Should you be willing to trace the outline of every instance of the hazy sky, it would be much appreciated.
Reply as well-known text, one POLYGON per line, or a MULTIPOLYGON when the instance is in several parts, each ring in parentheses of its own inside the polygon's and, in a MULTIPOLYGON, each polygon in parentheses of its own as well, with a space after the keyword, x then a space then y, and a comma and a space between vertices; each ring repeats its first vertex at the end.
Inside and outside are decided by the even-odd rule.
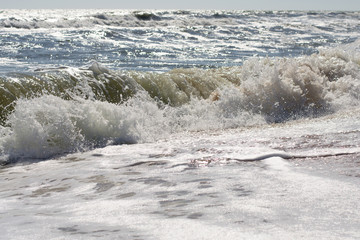
POLYGON ((37 8, 35 9, 44 8, 104 8, 109 9, 113 8, 122 9, 220 9, 249 10, 347 10, 360 11, 360 0, 0 0, 0 8, 37 8))

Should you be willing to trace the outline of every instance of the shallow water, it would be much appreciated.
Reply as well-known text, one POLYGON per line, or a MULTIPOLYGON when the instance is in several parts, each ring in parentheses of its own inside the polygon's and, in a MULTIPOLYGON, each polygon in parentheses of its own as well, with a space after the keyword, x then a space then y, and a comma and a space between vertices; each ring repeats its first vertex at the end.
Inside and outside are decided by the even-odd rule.
MULTIPOLYGON (((271 126, 182 134, 175 135, 165 140, 149 143, 130 145, 113 146, 28 165, 19 165, 4 169, 0 173, 2 185, 1 196, 3 209, 1 213, 3 237, 20 239, 25 238, 39 239, 45 236, 55 239, 73 238, 82 239, 109 238, 144 239, 197 239, 201 238, 238 239, 305 239, 325 238, 334 239, 355 239, 359 237, 359 180, 359 132, 348 131, 355 126, 352 121, 341 115, 331 118, 322 118, 309 121, 301 121, 271 126), (274 155, 258 162, 249 160, 270 153, 274 155), (275 155, 285 153, 295 157, 287 160, 275 155)), ((356 111, 352 118, 356 119, 360 116, 356 111)))

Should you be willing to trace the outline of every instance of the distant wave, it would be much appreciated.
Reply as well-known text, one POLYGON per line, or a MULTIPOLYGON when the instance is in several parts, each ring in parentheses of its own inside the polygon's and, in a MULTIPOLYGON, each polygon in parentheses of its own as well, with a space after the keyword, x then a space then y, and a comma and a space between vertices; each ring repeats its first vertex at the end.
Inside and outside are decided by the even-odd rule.
POLYGON ((0 19, 0 28, 38 29, 39 28, 79 28, 99 26, 128 27, 145 27, 168 26, 181 26, 185 27, 201 25, 202 26, 210 26, 233 25, 251 22, 265 21, 270 18, 274 18, 279 22, 286 21, 286 19, 297 17, 312 18, 318 18, 322 21, 326 19, 332 20, 335 15, 339 18, 351 18, 358 19, 359 12, 312 12, 290 11, 181 11, 177 10, 171 11, 140 11, 118 10, 39 10, 30 12, 25 10, 4 10, 0 19))
POLYGON ((87 11, 81 10, 80 14, 75 14, 76 17, 71 16, 65 17, 61 10, 45 11, 41 12, 37 18, 34 14, 26 16, 27 12, 23 12, 20 10, 7 10, 8 16, 4 18, 0 19, 0 28, 13 28, 26 29, 49 28, 79 28, 99 26, 128 27, 143 27, 166 26, 183 26, 206 25, 232 25, 237 23, 232 19, 227 17, 232 15, 230 12, 219 13, 217 12, 204 12, 168 11, 115 11, 111 10, 103 11, 99 11, 91 10, 87 11), (24 14, 19 14, 20 12, 24 14))

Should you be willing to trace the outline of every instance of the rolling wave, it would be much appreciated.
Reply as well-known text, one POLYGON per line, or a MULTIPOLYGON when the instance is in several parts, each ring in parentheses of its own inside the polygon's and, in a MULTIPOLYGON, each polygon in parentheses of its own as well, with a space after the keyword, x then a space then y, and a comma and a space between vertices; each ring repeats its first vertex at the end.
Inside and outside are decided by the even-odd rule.
POLYGON ((229 128, 287 121, 305 117, 314 117, 358 106, 360 102, 360 56, 355 52, 347 51, 336 48, 322 51, 316 54, 294 58, 255 58, 245 61, 243 66, 212 69, 174 69, 165 73, 111 70, 95 62, 90 67, 82 68, 41 69, 30 74, 11 73, 0 79, 0 101, 2 125, 0 142, 1 156, 5 162, 26 158, 47 158, 60 154, 111 144, 132 143, 153 141, 178 131, 192 131, 229 128))

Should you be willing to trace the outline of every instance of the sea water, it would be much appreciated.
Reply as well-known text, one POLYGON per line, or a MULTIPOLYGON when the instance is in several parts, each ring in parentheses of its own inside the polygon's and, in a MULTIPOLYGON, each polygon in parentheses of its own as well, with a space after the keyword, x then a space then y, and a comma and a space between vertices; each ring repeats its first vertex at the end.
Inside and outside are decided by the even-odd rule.
POLYGON ((1 239, 283 239, 356 239, 360 237, 359 190, 360 138, 360 20, 360 12, 239 11, 196 11, 64 10, 3 10, 0 15, 0 122, 0 179, 0 221, 1 239))

